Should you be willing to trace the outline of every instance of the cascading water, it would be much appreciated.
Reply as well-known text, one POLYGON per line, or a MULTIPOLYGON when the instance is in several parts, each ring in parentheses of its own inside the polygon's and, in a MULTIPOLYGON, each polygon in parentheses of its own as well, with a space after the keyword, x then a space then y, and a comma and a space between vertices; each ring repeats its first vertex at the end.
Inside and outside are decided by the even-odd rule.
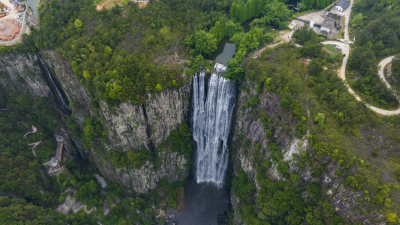
POLYGON ((222 187, 228 162, 228 156, 229 152, 227 147, 229 134, 231 125, 231 120, 235 103, 235 99, 236 91, 234 83, 224 78, 226 66, 217 63, 211 76, 208 83, 208 89, 205 85, 205 73, 201 71, 200 75, 195 75, 193 81, 193 137, 197 144, 196 164, 195 173, 197 183, 206 182, 212 182, 222 187))
POLYGON ((54 80, 49 70, 44 62, 41 57, 39 53, 37 53, 37 56, 39 60, 39 64, 42 69, 44 75, 54 95, 59 103, 61 107, 62 112, 68 115, 70 112, 68 106, 68 101, 64 96, 54 80))

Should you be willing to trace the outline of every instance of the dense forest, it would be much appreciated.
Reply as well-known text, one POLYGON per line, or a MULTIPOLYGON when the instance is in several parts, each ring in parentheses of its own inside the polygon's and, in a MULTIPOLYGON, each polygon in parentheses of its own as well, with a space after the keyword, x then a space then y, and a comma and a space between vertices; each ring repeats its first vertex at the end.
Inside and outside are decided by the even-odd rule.
MULTIPOLYGON (((65 189, 63 182, 62 177, 67 175, 71 180, 75 180, 74 184, 79 190, 79 187, 89 187, 90 180, 93 183, 94 178, 86 171, 77 172, 79 168, 75 166, 75 170, 70 170, 75 174, 65 173, 57 178, 53 176, 47 176, 42 172, 46 169, 41 165, 55 155, 56 141, 53 134, 60 131, 62 124, 59 118, 59 113, 50 105, 56 101, 52 98, 34 98, 26 94, 22 94, 14 92, 0 92, 0 100, 1 140, 0 144, 2 149, 0 156, 1 163, 0 172, 1 180, 0 185, 1 195, 5 194, 5 196, 0 196, 0 222, 4 224, 16 223, 49 224, 64 224, 64 222, 81 221, 84 223, 93 223, 93 219, 88 217, 85 213, 80 213, 68 218, 61 214, 54 212, 51 208, 64 200, 60 195, 65 189), (32 126, 36 127, 37 132, 33 134, 27 133, 33 130, 32 126), (27 144, 37 142, 41 143, 36 147, 27 144), (9 200, 8 196, 12 196, 9 200)), ((92 198, 83 190, 86 188, 81 188, 82 192, 80 195, 82 200, 92 198)), ((100 191, 97 183, 94 183, 96 192, 100 191)), ((70 165, 75 165, 72 161, 70 165)))
POLYGON ((273 40, 268 28, 285 28, 285 23, 289 20, 291 13, 283 3, 276 0, 270 2, 262 0, 247 2, 249 13, 242 18, 242 12, 235 13, 235 4, 230 7, 229 2, 194 3, 190 1, 177 1, 169 0, 149 4, 141 10, 134 4, 127 7, 116 7, 111 10, 96 12, 94 3, 90 1, 70 1, 66 3, 59 1, 47 2, 41 9, 41 30, 33 34, 34 41, 37 48, 55 48, 70 61, 74 71, 81 81, 93 95, 105 100, 111 104, 129 101, 136 103, 142 103, 146 97, 145 93, 161 91, 166 88, 173 88, 184 84, 187 80, 185 76, 191 76, 192 71, 182 71, 186 64, 196 71, 200 65, 204 65, 204 58, 210 58, 216 51, 219 44, 223 39, 232 38, 237 45, 248 46, 245 51, 238 51, 242 61, 245 52, 253 50, 261 44, 273 40), (258 31, 245 36, 240 23, 255 17, 261 17, 252 24, 258 31), (213 9, 212 13, 200 10, 195 7, 203 9, 213 9), (230 10, 230 21, 226 18, 225 13, 230 10), (59 16, 59 9, 66 12, 59 16), (254 33, 260 33, 261 37, 255 37, 254 33), (188 55, 187 47, 191 48, 188 55))
MULTIPOLYGON (((187 54, 184 48, 183 39, 193 30, 207 30, 222 16, 221 11, 226 6, 219 3, 212 6, 218 9, 210 13, 200 10, 196 10, 195 6, 200 7, 201 3, 195 3, 188 1, 162 1, 148 4, 144 9, 139 9, 136 4, 125 7, 116 7, 111 10, 96 11, 94 1, 70 1, 66 2, 56 1, 47 2, 41 9, 41 30, 34 34, 36 44, 38 48, 54 48, 60 51, 70 61, 75 73, 92 94, 113 103, 128 101, 139 103, 145 101, 145 93, 161 91, 166 88, 177 87, 186 81, 183 75, 183 67, 187 59, 187 54), (60 15, 59 10, 66 12, 60 15)), ((208 50, 202 49, 198 51, 206 55, 214 48, 210 46, 208 50)), ((204 38, 200 32, 197 37, 199 42, 204 38)))
POLYGON ((302 10, 306 10, 321 9, 326 7, 332 3, 336 1, 333 0, 302 0, 301 3, 302 7, 301 8, 302 10))
MULTIPOLYGON (((95 0, 42 1, 40 11, 40 30, 35 30, 18 46, 0 48, 2 54, 53 49, 69 62, 75 75, 93 100, 92 107, 98 107, 99 100, 104 100, 111 108, 125 102, 143 106, 149 95, 190 84, 192 74, 204 70, 209 74, 216 56, 225 42, 235 43, 236 52, 232 60, 228 61, 226 78, 234 81, 238 90, 251 96, 237 111, 252 116, 261 123, 268 145, 269 157, 261 156, 261 145, 251 146, 245 138, 231 144, 233 159, 238 148, 245 148, 255 157, 256 173, 254 180, 237 164, 233 164, 231 192, 238 198, 236 212, 230 207, 221 224, 232 224, 235 213, 244 224, 351 224, 359 222, 343 215, 331 204, 334 200, 328 195, 330 188, 322 182, 323 174, 332 173, 345 194, 353 195, 360 214, 372 217, 380 215, 392 224, 400 223, 399 210, 400 154, 399 117, 379 117, 353 98, 337 75, 342 56, 331 46, 323 46, 320 42, 328 38, 307 28, 296 30, 291 43, 267 49, 257 58, 250 57, 253 52, 277 40, 281 31, 287 29, 288 22, 295 13, 327 7, 333 0, 301 0, 288 9, 289 0, 184 0, 151 1, 143 8, 126 0, 109 10, 96 11, 95 0), (284 160, 277 138, 273 135, 276 130, 286 131, 291 138, 307 138, 309 149, 295 156, 296 164, 284 160), (264 111, 256 109, 262 99, 275 100, 285 114, 270 118, 264 111), (286 115, 292 123, 275 126, 286 115), (311 179, 307 182, 301 177, 308 173, 311 179), (271 175, 271 169, 280 175, 279 179, 271 175)), ((80 139, 86 149, 97 148, 104 161, 109 161, 121 168, 140 168, 149 160, 159 167, 163 159, 153 153, 167 149, 192 157, 193 143, 190 124, 181 124, 169 134, 168 138, 150 151, 143 149, 132 151, 111 151, 98 147, 108 136, 98 114, 86 115, 81 128, 71 117, 65 118, 53 107, 56 103, 52 97, 37 98, 14 91, 0 91, 0 224, 165 224, 168 217, 159 215, 159 209, 182 209, 185 182, 169 183, 165 178, 159 182, 156 189, 144 194, 135 193, 108 179, 106 188, 101 187, 93 175, 100 173, 90 157, 88 162, 83 162, 74 154, 62 163, 64 171, 57 176, 48 176, 42 164, 52 158, 57 144, 53 134, 65 131, 73 137, 80 139), (74 196, 81 204, 99 209, 90 214, 81 211, 66 216, 53 210, 67 199, 69 190, 75 190, 74 196), (42 143, 34 150, 28 144, 38 141, 42 143), (33 127, 37 127, 38 133, 26 135, 33 127)), ((377 72, 380 59, 400 53, 400 2, 388 0, 357 0, 351 20, 351 34, 355 39, 348 65, 350 84, 369 103, 389 109, 398 108, 398 101, 379 79, 377 72)), ((396 57, 391 66, 393 77, 400 80, 400 58, 396 57)))
MULTIPOLYGON (((97 170, 92 163, 82 162, 77 155, 70 157, 63 163, 64 170, 57 176, 47 176, 47 169, 42 164, 50 159, 55 154, 56 142, 54 134, 60 134, 73 127, 73 123, 69 118, 65 122, 60 119, 60 114, 52 105, 56 105, 54 97, 36 98, 12 91, 10 92, 0 92, 0 120, 1 124, 0 141, 1 150, 0 155, 1 164, 0 169, 0 224, 98 224, 98 220, 105 224, 163 224, 166 218, 155 218, 156 212, 151 207, 167 200, 170 207, 177 207, 178 195, 181 191, 181 184, 162 181, 154 192, 144 195, 131 194, 117 184, 107 180, 107 189, 102 189, 93 175, 97 170), (118 199, 118 207, 113 207, 107 215, 102 214, 102 210, 89 214, 82 211, 66 216, 53 210, 59 205, 63 203, 71 189, 77 190, 73 197, 90 208, 94 207, 101 208, 105 206, 110 207, 118 199), (32 130, 32 125, 37 128, 37 133, 25 135, 32 130), (29 143, 39 142, 41 143, 34 149, 29 143)), ((177 152, 187 148, 180 143, 181 137, 187 137, 186 126, 182 128, 160 147, 170 147, 177 152)), ((128 156, 123 159, 134 165, 128 156)), ((71 153, 76 152, 71 147, 71 153)), ((115 160, 111 155, 110 160, 115 160)))
MULTIPOLYGON (((232 3, 230 10, 229 16, 236 21, 243 23, 251 19, 256 18, 261 16, 259 15, 265 15, 271 11, 278 12, 284 14, 288 7, 281 7, 281 4, 277 3, 285 3, 289 0, 250 0, 246 1, 242 0, 237 0, 232 3)), ((302 11, 320 9, 324 8, 330 4, 334 2, 334 0, 303 0, 300 2, 298 2, 299 9, 302 11)), ((282 22, 281 27, 285 25, 285 21, 279 21, 282 19, 280 16, 267 17, 269 19, 265 22, 274 23, 277 25, 282 22)))

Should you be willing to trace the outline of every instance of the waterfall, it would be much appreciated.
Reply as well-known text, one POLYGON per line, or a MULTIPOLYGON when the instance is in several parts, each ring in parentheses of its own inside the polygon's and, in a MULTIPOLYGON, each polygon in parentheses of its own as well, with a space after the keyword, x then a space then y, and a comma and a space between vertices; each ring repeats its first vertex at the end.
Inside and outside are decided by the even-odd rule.
POLYGON ((70 114, 70 112, 68 106, 68 102, 67 100, 60 89, 57 85, 50 72, 46 65, 42 59, 39 53, 37 53, 37 56, 39 60, 39 64, 47 81, 48 81, 49 86, 61 107, 62 111, 66 114, 70 114))
POLYGON ((199 75, 195 75, 193 81, 193 137, 197 144, 197 149, 195 169, 196 182, 212 182, 222 187, 228 162, 228 157, 229 153, 227 145, 231 124, 231 120, 235 103, 235 98, 236 92, 234 83, 224 78, 226 66, 217 63, 211 76, 208 83, 208 89, 205 85, 205 73, 202 71, 199 75))

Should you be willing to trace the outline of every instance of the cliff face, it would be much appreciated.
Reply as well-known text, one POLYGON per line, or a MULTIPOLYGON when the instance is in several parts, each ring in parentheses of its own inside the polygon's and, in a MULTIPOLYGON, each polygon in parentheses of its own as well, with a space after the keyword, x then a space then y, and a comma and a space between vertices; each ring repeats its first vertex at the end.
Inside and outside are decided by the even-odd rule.
POLYGON ((61 57, 57 56, 53 51, 41 51, 41 55, 43 59, 57 81, 60 86, 63 90, 69 102, 69 106, 73 114, 72 115, 76 122, 81 126, 83 126, 83 122, 86 115, 90 110, 90 106, 91 100, 84 88, 76 78, 69 63, 61 57))
POLYGON ((100 107, 105 120, 105 127, 107 127, 109 138, 111 144, 110 148, 120 149, 123 151, 128 151, 134 149, 147 148, 149 142, 146 131, 147 127, 147 122, 144 113, 143 107, 140 105, 138 106, 127 103, 123 103, 114 109, 113 108, 114 112, 112 112, 104 101, 100 101, 100 107))
MULTIPOLYGON (((233 224, 262 224, 272 218, 282 216, 281 221, 286 221, 287 215, 294 212, 295 207, 289 207, 287 212, 279 211, 291 204, 289 200, 294 199, 316 209, 321 206, 326 211, 324 220, 328 223, 338 218, 345 224, 384 224, 385 218, 371 203, 363 200, 365 195, 362 190, 357 190, 349 186, 345 172, 351 171, 352 175, 356 174, 357 169, 355 165, 350 169, 342 165, 331 155, 319 152, 315 137, 320 137, 323 142, 330 143, 321 126, 316 120, 316 115, 327 113, 317 106, 318 102, 313 102, 307 95, 315 95, 307 90, 289 93, 288 89, 301 90, 302 82, 307 81, 307 73, 304 69, 306 64, 297 59, 288 60, 291 51, 288 47, 283 52, 281 48, 277 48, 255 60, 250 59, 246 68, 246 75, 239 88, 234 124, 232 143, 230 150, 233 173, 233 178, 230 198, 233 210, 233 224), (319 199, 313 197, 309 188, 315 184, 319 199), (293 79, 297 83, 291 87, 285 85, 283 77, 287 80, 293 79), (288 194, 291 190, 297 194, 285 198, 281 197, 288 194), (282 52, 287 55, 282 58, 282 52)), ((332 146, 326 144, 325 149, 336 149, 332 146)), ((318 224, 315 221, 305 223, 318 224)), ((302 220, 307 217, 303 216, 298 220, 302 220)), ((352 141, 359 142, 356 138, 352 141)))
POLYGON ((175 130, 180 125, 186 122, 189 108, 189 100, 190 90, 187 85, 178 89, 172 90, 166 90, 157 94, 149 95, 144 105, 133 105, 129 103, 123 103, 116 108, 110 109, 105 102, 100 102, 100 106, 104 120, 103 125, 107 128, 110 144, 105 146, 108 151, 112 151, 116 149, 126 152, 139 149, 145 149, 148 151, 156 152, 156 158, 161 159, 161 165, 157 166, 154 162, 147 161, 141 168, 118 168, 109 161, 100 160, 101 157, 94 157, 99 168, 106 176, 128 187, 134 188, 138 192, 147 192, 148 190, 156 188, 157 184, 162 178, 166 178, 170 182, 186 179, 189 172, 189 158, 180 153, 174 152, 169 149, 161 150, 159 146, 170 137, 171 131, 175 130))
POLYGON ((8 88, 17 90, 32 95, 32 96, 45 97, 50 95, 51 91, 46 82, 41 74, 42 73, 41 69, 37 63, 37 59, 36 55, 32 54, 10 54, 8 55, 0 56, 0 84, 4 88, 8 88))
MULTIPOLYGON (((288 151, 294 137, 295 129, 295 123, 292 115, 282 108, 280 104, 281 100, 280 96, 269 92, 265 89, 260 93, 256 91, 257 83, 246 79, 241 85, 237 98, 237 104, 235 116, 235 120, 231 151, 232 153, 233 172, 236 176, 239 170, 243 170, 249 178, 250 182, 254 183, 257 190, 261 188, 257 180, 257 161, 265 162, 270 161, 272 152, 269 145, 270 139, 273 139, 280 150, 284 153, 288 151), (249 103, 256 95, 258 99, 258 104, 249 106, 249 103)), ((234 212, 233 224, 243 224, 239 217, 239 205, 241 201, 233 190, 231 196, 231 201, 234 212)), ((273 169, 267 174, 260 175, 273 177, 278 176, 276 170, 273 169)))
POLYGON ((233 141, 235 150, 235 154, 234 163, 238 163, 245 172, 247 172, 251 179, 255 181, 256 171, 255 160, 254 156, 260 157, 260 155, 253 154, 256 147, 262 154, 262 158, 265 160, 269 160, 271 152, 268 146, 268 142, 269 140, 267 132, 271 132, 276 144, 283 149, 290 145, 292 137, 295 133, 293 125, 294 123, 292 116, 280 106, 280 96, 276 94, 272 94, 264 89, 262 93, 258 94, 254 88, 258 85, 254 82, 247 81, 244 85, 248 88, 247 91, 239 91, 236 113, 235 129, 233 137, 233 141), (259 103, 253 107, 246 106, 252 97, 258 95, 259 103), (262 121, 266 119, 270 120, 268 122, 262 121))
POLYGON ((189 169, 187 165, 189 161, 181 154, 174 152, 160 152, 157 157, 163 160, 162 161, 160 166, 156 166, 154 162, 146 161, 144 165, 137 169, 129 168, 116 168, 111 161, 102 160, 100 156, 95 156, 96 163, 101 172, 110 179, 119 183, 126 187, 133 188, 137 192, 144 193, 157 187, 157 183, 164 178, 169 181, 167 182, 182 181, 187 177, 189 169))
MULTIPOLYGON (((146 103, 142 105, 135 105, 128 103, 123 103, 116 107, 111 108, 103 101, 99 102, 99 108, 96 112, 91 105, 91 97, 76 78, 69 63, 52 51, 42 51, 41 55, 55 78, 63 90, 70 103, 69 107, 72 112, 71 116, 83 130, 85 116, 95 116, 106 130, 108 141, 102 141, 99 145, 85 151, 97 165, 100 171, 110 179, 118 182, 127 187, 132 188, 138 192, 145 192, 156 187, 158 182, 164 178, 171 182, 185 179, 189 172, 189 160, 188 156, 165 147, 161 148, 160 144, 167 140, 171 132, 180 125, 186 122, 189 108, 190 85, 171 90, 165 90, 160 93, 148 95, 146 103), (147 160, 141 168, 126 167, 120 168, 104 155, 108 151, 126 152, 140 150, 150 151, 158 161, 147 160)), ((43 97, 51 95, 51 91, 43 77, 36 54, 11 54, 0 57, 0 86, 22 91, 33 96, 43 97)), ((82 148, 80 137, 75 137, 74 140, 78 146, 82 148)))
POLYGON ((185 86, 174 90, 167 90, 153 96, 149 95, 148 100, 145 105, 145 109, 147 117, 148 124, 150 127, 151 138, 151 142, 156 146, 162 143, 170 134, 172 130, 176 129, 177 125, 189 119, 188 117, 190 93, 190 86, 185 86))
POLYGON ((189 108, 189 104, 190 86, 184 86, 174 90, 166 90, 160 93, 147 96, 146 102, 142 105, 135 105, 128 103, 121 103, 117 108, 110 109, 104 101, 100 101, 100 107, 105 120, 105 125, 109 133, 110 147, 124 151, 128 151, 132 149, 140 149, 144 148, 149 149, 160 144, 168 138, 171 131, 177 128, 178 125, 186 121, 189 108))
POLYGON ((148 94, 146 102, 142 105, 134 105, 130 103, 123 103, 116 107, 110 107, 103 101, 99 101, 99 107, 98 111, 94 111, 91 106, 91 99, 85 89, 76 78, 69 63, 56 54, 52 51, 43 51, 42 54, 44 60, 63 89, 70 103, 70 107, 72 112, 72 116, 79 125, 83 128, 85 116, 96 116, 106 130, 108 135, 107 142, 102 141, 99 146, 92 147, 92 149, 86 149, 89 154, 96 163, 100 171, 110 179, 118 182, 127 187, 132 188, 138 192, 146 192, 150 189, 154 189, 159 181, 164 178, 171 182, 185 179, 189 171, 188 163, 189 159, 182 154, 165 149, 162 152, 158 146, 165 141, 166 141, 172 131, 176 129, 181 124, 186 123, 189 106, 190 87, 188 85, 172 90, 164 90, 163 92, 154 94, 148 94), (140 149, 157 153, 155 157, 162 160, 158 165, 151 161, 146 161, 143 166, 139 168, 125 167, 121 168, 117 165, 113 164, 111 159, 106 159, 104 153, 108 151, 116 151, 123 152, 136 151, 140 149), (103 151, 97 151, 100 147, 103 151))

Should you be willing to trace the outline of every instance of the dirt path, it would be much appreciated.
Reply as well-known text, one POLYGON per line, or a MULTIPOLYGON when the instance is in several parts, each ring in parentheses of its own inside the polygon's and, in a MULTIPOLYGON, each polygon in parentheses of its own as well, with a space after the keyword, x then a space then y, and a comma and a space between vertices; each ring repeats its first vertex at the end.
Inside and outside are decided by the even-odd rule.
POLYGON ((294 30, 290 31, 284 31, 280 33, 279 38, 280 36, 281 41, 271 44, 268 45, 256 51, 252 54, 252 58, 256 58, 260 56, 267 48, 273 48, 281 44, 290 42, 292 38, 292 36, 294 32, 294 30))
POLYGON ((57 211, 65 215, 67 215, 71 212, 76 213, 80 211, 80 209, 83 209, 86 214, 90 214, 92 212, 97 209, 94 205, 92 208, 88 209, 87 205, 83 204, 75 199, 75 198, 73 195, 77 192, 71 189, 67 189, 68 194, 66 197, 65 202, 58 206, 56 210, 57 211))
MULTIPOLYGON (((396 115, 400 114, 400 107, 395 110, 387 110, 376 107, 369 104, 362 100, 360 96, 349 86, 346 80, 346 69, 349 56, 350 52, 350 47, 349 43, 351 43, 349 35, 349 26, 350 18, 354 0, 350 0, 350 5, 344 13, 345 19, 344 36, 344 40, 336 41, 330 41, 322 42, 322 44, 327 45, 335 45, 341 48, 342 52, 344 56, 341 68, 338 71, 338 76, 343 80, 345 85, 349 92, 351 94, 355 97, 357 101, 361 101, 370 109, 380 115, 389 116, 396 115)), ((256 58, 260 56, 265 49, 269 48, 273 48, 280 44, 284 43, 288 43, 292 38, 294 31, 288 32, 280 33, 281 41, 271 44, 253 53, 252 58, 256 58)), ((391 57, 386 58, 379 63, 379 75, 387 87, 391 90, 391 87, 384 77, 384 70, 385 66, 393 60, 394 56, 389 56, 391 57)), ((299 44, 295 46, 301 47, 299 44)))
POLYGON ((385 75, 384 74, 384 70, 387 64, 391 63, 392 61, 395 57, 396 56, 392 56, 388 57, 382 60, 379 64, 379 69, 378 73, 380 78, 382 79, 385 84, 387 88, 392 89, 391 85, 390 85, 386 79, 385 75))
POLYGON ((348 42, 350 41, 349 34, 349 28, 348 28, 351 15, 351 13, 353 5, 353 0, 351 0, 350 3, 350 4, 346 11, 345 9, 344 15, 345 17, 345 22, 344 37, 346 43, 346 41, 348 42))
POLYGON ((32 153, 36 158, 37 156, 37 155, 35 151, 35 149, 41 142, 42 141, 37 141, 39 142, 29 143, 28 146, 32 146, 32 153))
MULTIPOLYGON (((356 94, 354 90, 347 84, 346 79, 346 68, 350 51, 350 47, 349 45, 350 41, 349 36, 349 24, 351 12, 351 9, 353 5, 353 0, 351 0, 348 9, 344 12, 345 14, 344 43, 336 41, 331 41, 323 42, 324 45, 329 44, 339 46, 342 50, 344 56, 341 68, 338 73, 339 77, 343 80, 350 94, 351 94, 355 97, 357 101, 363 102, 368 108, 377 113, 381 115, 388 116, 396 115, 400 114, 400 108, 393 110, 387 110, 376 107, 369 104, 362 100, 360 96, 356 94)), ((393 56, 386 58, 379 63, 380 68, 378 72, 380 76, 388 88, 392 89, 389 83, 385 79, 383 71, 385 66, 391 61, 393 56)))
POLYGON ((29 143, 28 138, 27 140, 27 136, 31 134, 35 134, 37 132, 37 128, 36 127, 32 125, 32 131, 28 131, 28 132, 24 134, 24 138, 26 139, 27 143, 28 146, 32 146, 32 153, 36 158, 37 156, 37 155, 35 151, 35 149, 41 142, 42 141, 32 142, 34 143, 29 143))

